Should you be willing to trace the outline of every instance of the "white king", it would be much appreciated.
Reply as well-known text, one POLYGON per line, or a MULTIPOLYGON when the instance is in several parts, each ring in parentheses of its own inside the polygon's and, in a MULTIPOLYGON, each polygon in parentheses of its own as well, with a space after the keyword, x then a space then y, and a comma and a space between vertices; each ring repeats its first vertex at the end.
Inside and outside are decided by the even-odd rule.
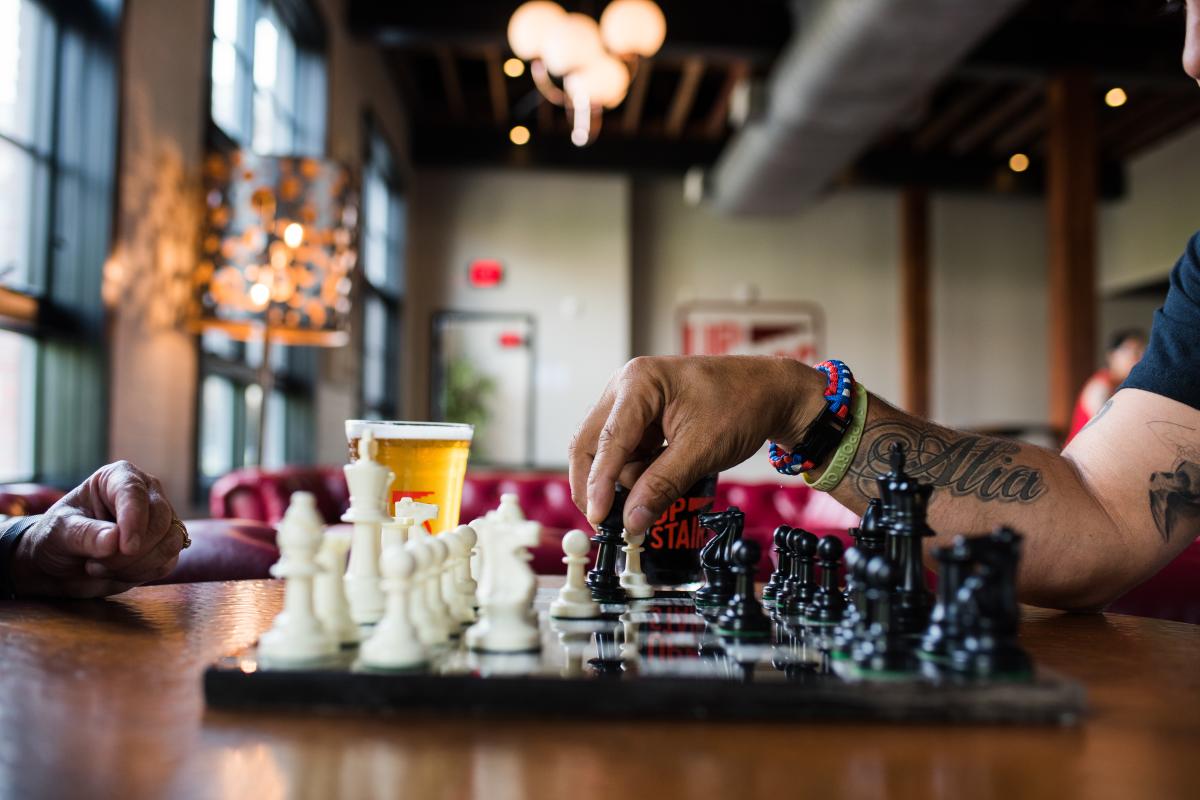
POLYGON ((350 505, 342 520, 354 525, 349 562, 345 579, 347 597, 352 618, 358 625, 377 623, 384 613, 385 599, 380 583, 380 554, 382 525, 390 520, 386 513, 386 494, 394 478, 393 473, 377 462, 378 445, 371 430, 365 430, 358 443, 358 460, 343 467, 350 493, 350 505))

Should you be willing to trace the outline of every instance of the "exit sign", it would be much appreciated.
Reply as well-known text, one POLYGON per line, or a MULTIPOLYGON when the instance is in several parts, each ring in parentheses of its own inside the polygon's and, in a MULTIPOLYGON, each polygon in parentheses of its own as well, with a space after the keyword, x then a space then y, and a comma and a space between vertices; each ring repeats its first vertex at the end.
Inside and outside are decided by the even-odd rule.
POLYGON ((498 260, 481 259, 470 263, 468 271, 468 280, 471 287, 476 288, 494 288, 502 282, 504 275, 504 267, 498 260))

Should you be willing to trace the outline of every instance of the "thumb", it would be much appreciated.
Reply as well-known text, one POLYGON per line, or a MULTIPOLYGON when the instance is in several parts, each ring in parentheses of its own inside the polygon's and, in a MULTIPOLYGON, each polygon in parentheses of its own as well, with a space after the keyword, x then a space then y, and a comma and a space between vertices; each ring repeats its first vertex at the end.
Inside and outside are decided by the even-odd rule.
POLYGON ((663 449, 661 453, 644 471, 631 488, 626 504, 624 516, 625 528, 632 534, 643 533, 676 500, 709 471, 701 459, 693 457, 683 445, 673 444, 663 449))
POLYGON ((84 558, 102 559, 110 557, 117 552, 119 537, 116 525, 112 522, 93 519, 80 514, 73 514, 59 518, 58 523, 51 532, 51 538, 56 548, 66 555, 84 558))

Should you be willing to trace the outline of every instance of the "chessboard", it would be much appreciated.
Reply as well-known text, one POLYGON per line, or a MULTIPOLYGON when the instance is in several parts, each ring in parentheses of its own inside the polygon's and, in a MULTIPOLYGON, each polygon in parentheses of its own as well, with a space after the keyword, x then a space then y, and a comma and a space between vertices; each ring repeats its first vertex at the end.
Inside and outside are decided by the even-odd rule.
POLYGON ((1072 725, 1086 711, 1083 687, 1039 666, 1016 674, 967 677, 932 660, 918 660, 910 670, 877 672, 862 669, 832 645, 829 628, 774 615, 768 637, 751 641, 721 633, 709 616, 699 613, 690 592, 660 591, 652 598, 602 606, 600 619, 555 619, 548 612, 557 590, 541 586, 531 608, 538 621, 541 649, 524 653, 472 652, 459 637, 432 649, 426 665, 406 670, 382 670, 363 666, 357 647, 344 647, 333 657, 301 666, 274 664, 254 647, 218 661, 204 673, 205 700, 213 708, 291 710, 308 712, 345 711, 393 714, 435 712, 441 715, 607 719, 619 718, 986 723, 1072 725))

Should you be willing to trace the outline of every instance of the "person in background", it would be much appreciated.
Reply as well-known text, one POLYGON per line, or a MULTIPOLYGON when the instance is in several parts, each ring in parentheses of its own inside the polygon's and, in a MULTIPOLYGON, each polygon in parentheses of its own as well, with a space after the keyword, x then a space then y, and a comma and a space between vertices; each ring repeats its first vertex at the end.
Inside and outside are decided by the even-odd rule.
POLYGON ((0 519, 0 600, 29 596, 82 598, 101 597, 120 593, 136 585, 164 578, 176 567, 180 552, 191 544, 187 531, 169 502, 158 479, 123 460, 100 468, 41 515, 0 519))
POLYGON ((1066 441, 1073 439, 1111 398, 1143 356, 1146 348, 1146 336, 1141 330, 1127 329, 1118 332, 1111 338, 1106 353, 1106 365, 1091 376, 1081 389, 1075 408, 1066 441))

